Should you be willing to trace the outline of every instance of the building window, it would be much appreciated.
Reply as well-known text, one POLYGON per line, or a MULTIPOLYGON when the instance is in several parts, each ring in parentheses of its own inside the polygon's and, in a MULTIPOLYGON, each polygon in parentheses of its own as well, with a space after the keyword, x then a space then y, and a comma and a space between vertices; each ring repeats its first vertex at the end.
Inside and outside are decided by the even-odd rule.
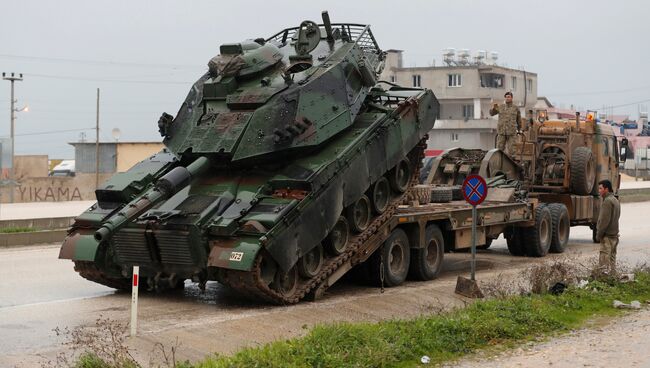
POLYGON ((474 106, 470 104, 466 104, 468 105, 462 105, 463 117, 463 118, 467 119, 471 119, 473 118, 474 110, 474 106))
POLYGON ((451 133, 451 141, 454 142, 458 142, 459 140, 459 134, 457 133, 451 133))
POLYGON ((480 76, 480 81, 481 87, 490 88, 504 88, 505 79, 505 75, 501 74, 489 73, 482 73, 480 76))
POLYGON ((533 89, 532 84, 533 83, 532 79, 527 79, 527 84, 526 82, 527 86, 526 87, 528 92, 532 92, 533 89))
POLYGON ((396 81, 396 77, 393 75, 390 76, 390 81, 391 83, 395 83, 396 81))
POLYGON ((460 87, 462 84, 461 74, 448 74, 448 86, 451 87, 460 87))
POLYGON ((517 80, 516 76, 512 76, 511 79, 511 90, 514 91, 516 90, 517 84, 517 80))
POLYGON ((413 86, 416 87, 420 87, 421 85, 421 76, 419 75, 414 75, 412 76, 413 86))

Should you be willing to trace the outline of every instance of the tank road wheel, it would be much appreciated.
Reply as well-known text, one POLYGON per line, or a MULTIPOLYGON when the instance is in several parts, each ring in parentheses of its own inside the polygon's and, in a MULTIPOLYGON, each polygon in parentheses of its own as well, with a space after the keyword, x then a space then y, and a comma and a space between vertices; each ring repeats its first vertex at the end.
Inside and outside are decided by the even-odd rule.
POLYGON ((542 257, 546 255, 550 249, 552 228, 551 212, 547 206, 539 206, 535 211, 535 226, 522 229, 524 245, 527 255, 533 257, 542 257))
POLYGON ((389 179, 390 185, 394 191, 400 193, 404 193, 408 187, 409 182, 411 177, 411 168, 409 160, 407 158, 403 158, 389 173, 389 179))
POLYGON ((374 184, 371 191, 372 203, 373 210, 378 214, 384 213, 388 206, 390 199, 390 186, 388 180, 384 177, 380 177, 374 184))
POLYGON ((410 249, 407 235, 403 230, 398 228, 393 231, 389 237, 377 251, 373 254, 371 266, 372 266, 372 275, 377 283, 381 283, 382 273, 383 275, 383 285, 388 287, 397 286, 403 283, 409 271, 410 255, 410 249))
POLYGON ((299 260, 297 265, 299 274, 304 278, 309 279, 317 275, 321 269, 323 264, 323 254, 324 254, 322 245, 319 244, 302 257, 299 260))
POLYGON ((580 195, 586 195, 591 193, 595 183, 596 175, 596 170, 591 149, 587 147, 577 147, 572 154, 570 166, 571 186, 574 193, 580 195))
POLYGON ((525 255, 525 251, 523 243, 522 234, 522 229, 518 227, 513 227, 504 235, 506 239, 509 252, 514 256, 521 256, 525 255))
POLYGON ((291 295, 297 290, 299 279, 297 268, 298 267, 294 266, 286 273, 279 269, 275 276, 273 283, 271 284, 271 288, 286 297, 291 295))
POLYGON ((551 213, 552 228, 550 252, 555 253, 563 253, 568 243, 570 231, 570 223, 568 210, 564 204, 558 203, 553 203, 548 205, 548 207, 551 213))
POLYGON ((415 279, 424 281, 434 279, 440 273, 444 252, 444 239, 440 228, 434 224, 430 224, 426 226, 425 237, 426 244, 424 248, 411 249, 411 262, 409 270, 409 275, 415 279))
POLYGON ((345 252, 347 248, 349 237, 349 226, 348 222, 346 218, 341 215, 333 228, 325 239, 324 243, 326 248, 332 255, 336 256, 341 254, 345 252))
POLYGON ((369 226, 372 215, 372 211, 370 201, 366 195, 362 195, 354 204, 350 205, 347 209, 347 216, 351 226, 352 230, 359 233, 363 232, 369 226))

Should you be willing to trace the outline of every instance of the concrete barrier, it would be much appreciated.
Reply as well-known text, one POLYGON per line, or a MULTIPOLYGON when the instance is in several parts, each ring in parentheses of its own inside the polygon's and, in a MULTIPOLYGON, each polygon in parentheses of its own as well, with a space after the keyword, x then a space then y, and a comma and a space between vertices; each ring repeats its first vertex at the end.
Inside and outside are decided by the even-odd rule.
POLYGON ((57 218, 42 218, 28 219, 6 220, 0 220, 0 229, 11 228, 32 228, 35 230, 49 230, 66 229, 74 222, 74 217, 59 217, 57 218))
POLYGON ((48 244, 62 243, 67 233, 67 230, 43 230, 45 231, 40 231, 16 233, 0 233, 0 247, 23 246, 27 245, 48 244))

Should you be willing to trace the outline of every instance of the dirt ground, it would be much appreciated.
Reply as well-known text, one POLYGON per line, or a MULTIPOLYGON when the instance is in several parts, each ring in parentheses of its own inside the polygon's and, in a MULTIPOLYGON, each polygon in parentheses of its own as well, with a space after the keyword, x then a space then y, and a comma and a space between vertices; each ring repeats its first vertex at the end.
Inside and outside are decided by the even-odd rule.
POLYGON ((482 368, 495 367, 503 368, 510 367, 565 367, 569 368, 582 367, 650 367, 650 306, 646 303, 644 309, 632 312, 621 318, 594 321, 585 329, 578 330, 542 343, 528 343, 521 347, 499 354, 483 354, 464 359, 454 364, 444 366, 453 368, 478 367, 482 368))

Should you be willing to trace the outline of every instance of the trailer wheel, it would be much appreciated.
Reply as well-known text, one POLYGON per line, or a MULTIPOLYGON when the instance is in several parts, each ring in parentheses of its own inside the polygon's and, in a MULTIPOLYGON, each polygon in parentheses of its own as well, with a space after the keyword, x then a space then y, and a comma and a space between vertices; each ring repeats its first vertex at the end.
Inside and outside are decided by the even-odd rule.
POLYGON ((441 269, 444 252, 444 240, 443 235, 439 227, 434 224, 428 224, 425 230, 425 241, 426 243, 424 248, 411 249, 411 262, 409 270, 409 274, 411 278, 424 281, 431 280, 437 276, 441 269))
POLYGON ((563 253, 568 243, 570 231, 570 223, 568 210, 565 205, 561 203, 552 203, 548 205, 548 207, 551 213, 552 225, 550 252, 555 253, 563 253))
POLYGON ((535 225, 532 227, 522 229, 523 240, 527 255, 533 257, 542 257, 546 255, 550 249, 552 230, 551 212, 547 206, 541 205, 536 208, 535 213, 535 225))
POLYGON ((577 147, 572 154, 570 166, 571 184, 574 193, 580 195, 587 195, 591 193, 595 183, 596 176, 596 172, 591 149, 587 147, 577 147))
POLYGON ((383 285, 387 287, 397 286, 403 283, 409 271, 410 255, 410 248, 408 238, 406 234, 403 230, 398 228, 394 230, 388 238, 377 251, 373 254, 371 262, 372 275, 375 282, 380 283, 383 271, 383 285))
POLYGON ((517 227, 512 227, 508 232, 504 234, 509 252, 514 256, 525 256, 525 251, 523 243, 522 234, 521 228, 517 227))
POLYGON ((358 200, 347 208, 347 216, 353 231, 360 233, 367 229, 370 222, 372 216, 372 212, 370 200, 366 195, 362 195, 358 200))
POLYGON ((409 161, 407 158, 403 158, 394 168, 389 171, 389 180, 390 184, 394 191, 400 193, 404 193, 408 187, 409 182, 411 177, 411 166, 409 161))

